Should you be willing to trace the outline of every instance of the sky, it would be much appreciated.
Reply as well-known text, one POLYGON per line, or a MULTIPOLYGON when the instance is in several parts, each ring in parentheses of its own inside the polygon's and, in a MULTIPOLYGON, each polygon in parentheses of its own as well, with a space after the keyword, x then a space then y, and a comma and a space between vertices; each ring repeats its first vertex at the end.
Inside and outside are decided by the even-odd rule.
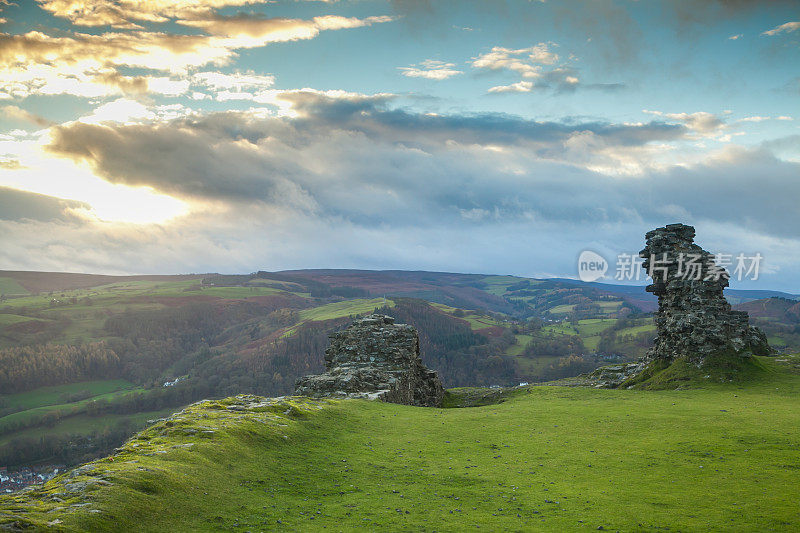
POLYGON ((732 287, 800 291, 800 1, 698 0, 521 0, 517 1, 353 0, 0 0, 0 269, 117 274, 247 272, 304 268, 401 269, 576 278, 578 256, 587 249, 603 256, 611 266, 604 281, 613 282, 619 254, 637 254, 648 230, 677 221, 697 227, 697 242, 711 253, 760 258, 758 279, 733 280, 732 287))

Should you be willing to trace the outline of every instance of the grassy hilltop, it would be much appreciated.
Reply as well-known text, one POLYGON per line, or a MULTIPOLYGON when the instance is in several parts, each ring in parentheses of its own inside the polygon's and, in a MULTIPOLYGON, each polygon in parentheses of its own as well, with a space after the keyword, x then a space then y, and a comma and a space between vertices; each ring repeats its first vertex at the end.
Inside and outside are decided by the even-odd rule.
MULTIPOLYGON (((800 460, 800 356, 782 356, 776 359, 758 358, 766 371, 747 383, 694 382, 689 389, 665 391, 617 390, 549 386, 525 387, 494 394, 499 403, 470 408, 419 408, 358 400, 334 401, 246 396, 200 402, 148 428, 124 444, 114 456, 89 463, 34 490, 0 498, 0 523, 8 527, 48 527, 66 531, 323 530, 340 531, 363 530, 421 531, 448 530, 551 530, 796 531, 800 526, 798 471, 800 460)), ((453 390, 448 403, 455 404, 480 396, 476 391, 453 390)))

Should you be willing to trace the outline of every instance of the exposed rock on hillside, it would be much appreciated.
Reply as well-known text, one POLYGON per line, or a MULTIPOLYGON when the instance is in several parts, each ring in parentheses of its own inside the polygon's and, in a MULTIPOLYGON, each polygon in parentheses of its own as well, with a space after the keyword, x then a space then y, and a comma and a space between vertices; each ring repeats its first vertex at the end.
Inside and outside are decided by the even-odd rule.
POLYGON ((436 372, 426 368, 420 359, 419 338, 415 328, 405 324, 395 324, 392 317, 374 314, 357 320, 346 330, 331 335, 331 344, 325 355, 326 372, 319 375, 306 376, 297 381, 295 394, 316 397, 353 398, 379 399, 386 402, 422 406, 441 406, 444 390, 436 372))
POLYGON ((654 282, 645 289, 658 297, 659 307, 655 317, 657 336, 653 347, 646 356, 646 361, 659 360, 670 361, 683 356, 696 365, 702 365, 709 356, 723 352, 744 357, 769 354, 771 350, 763 333, 748 323, 748 313, 733 310, 722 294, 729 281, 729 274, 724 268, 716 264, 712 255, 694 243, 695 228, 682 224, 672 224, 646 233, 646 246, 640 253, 646 270, 654 282))

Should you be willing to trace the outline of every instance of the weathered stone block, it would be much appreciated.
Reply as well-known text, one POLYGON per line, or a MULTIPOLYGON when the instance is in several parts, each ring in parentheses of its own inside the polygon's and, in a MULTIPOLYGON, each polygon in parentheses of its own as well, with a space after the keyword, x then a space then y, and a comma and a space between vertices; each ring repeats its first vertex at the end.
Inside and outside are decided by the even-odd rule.
POLYGON ((419 338, 416 329, 407 324, 395 324, 393 318, 385 315, 369 315, 354 322, 349 328, 331 335, 331 346, 326 350, 325 361, 327 371, 323 374, 307 376, 299 379, 296 385, 295 394, 317 397, 356 398, 377 399, 393 403, 422 406, 441 406, 444 390, 436 372, 426 368, 420 359, 419 338))

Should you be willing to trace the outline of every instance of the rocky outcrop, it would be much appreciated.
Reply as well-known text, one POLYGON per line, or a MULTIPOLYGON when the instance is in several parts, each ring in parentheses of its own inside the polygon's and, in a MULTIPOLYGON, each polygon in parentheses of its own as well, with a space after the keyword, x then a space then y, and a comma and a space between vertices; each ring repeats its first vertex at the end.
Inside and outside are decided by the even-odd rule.
POLYGON ((645 362, 656 360, 671 361, 682 356, 700 367, 712 354, 730 354, 747 358, 750 354, 765 355, 771 352, 765 336, 760 330, 749 325, 747 312, 733 311, 722 294, 729 281, 729 273, 714 261, 714 256, 694 243, 695 228, 682 224, 672 224, 646 233, 646 246, 640 253, 644 267, 654 282, 645 289, 658 297, 659 308, 655 316, 657 335, 654 346, 646 355, 645 362))
POLYGON ((374 314, 356 320, 349 328, 331 335, 331 344, 325 355, 326 373, 302 377, 296 384, 295 394, 316 397, 380 399, 387 402, 420 406, 441 406, 444 391, 437 373, 426 368, 420 359, 419 338, 415 328, 405 324, 395 324, 392 317, 374 314))

